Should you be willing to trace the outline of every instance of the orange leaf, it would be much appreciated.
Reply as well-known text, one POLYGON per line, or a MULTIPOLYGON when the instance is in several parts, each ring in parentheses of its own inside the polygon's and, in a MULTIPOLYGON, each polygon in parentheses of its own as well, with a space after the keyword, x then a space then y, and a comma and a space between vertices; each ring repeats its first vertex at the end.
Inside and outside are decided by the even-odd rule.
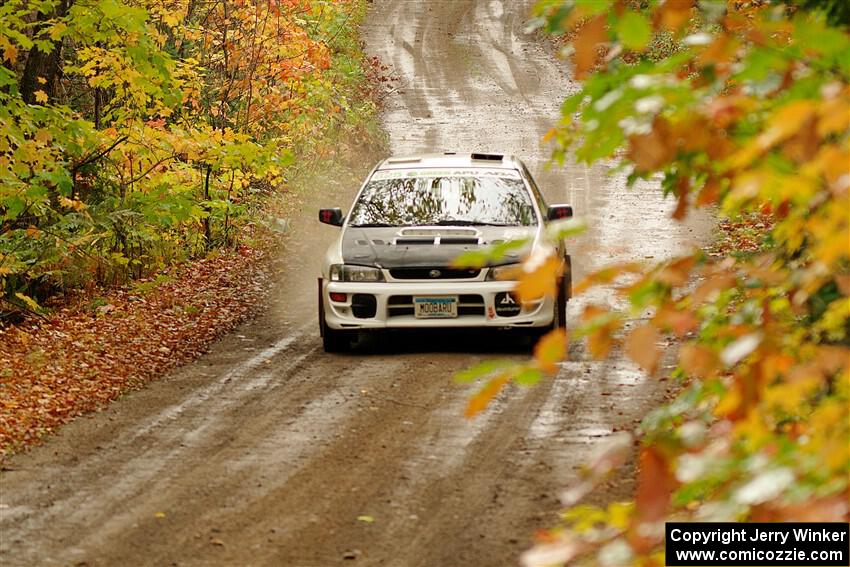
POLYGON ((565 357, 567 350, 567 336, 565 331, 560 328, 556 328, 539 340, 535 347, 534 354, 535 361, 540 369, 546 372, 553 373, 557 371, 557 362, 561 361, 565 357))
POLYGON ((573 57, 576 78, 580 79, 584 77, 589 70, 595 65, 598 58, 598 46, 607 40, 606 24, 604 15, 597 15, 584 23, 578 31, 573 42, 573 46, 575 50, 573 57))
POLYGON ((654 326, 648 324, 636 328, 626 337, 625 346, 626 352, 630 358, 649 374, 654 374, 657 368, 658 361, 661 355, 661 352, 657 345, 660 336, 657 330, 654 326))
POLYGON ((662 269, 656 277, 659 282, 664 283, 672 287, 681 286, 687 283, 690 272, 695 262, 694 256, 687 256, 681 258, 675 259, 662 269))
POLYGON ((588 337, 588 348, 592 357, 597 360, 603 359, 610 351, 613 345, 613 338, 611 333, 606 327, 592 332, 588 337))
POLYGON ((531 272, 524 272, 521 274, 515 290, 522 303, 538 300, 545 296, 555 296, 557 282, 561 275, 563 270, 563 262, 554 256, 550 256, 539 266, 531 272))
POLYGON ((589 288, 595 285, 603 285, 612 282, 620 275, 626 273, 637 273, 641 271, 641 266, 636 263, 624 263, 611 266, 592 273, 587 276, 573 288, 573 295, 577 295, 589 288))
POLYGON ((667 460, 659 450, 653 447, 646 447, 641 452, 639 459, 639 468, 637 484, 635 495, 635 512, 628 536, 628 540, 639 553, 649 550, 663 538, 664 530, 647 530, 645 525, 651 525, 662 520, 668 510, 671 496, 677 484, 667 460))
POLYGON ((682 346, 679 352, 679 363, 682 368, 688 375, 700 378, 705 378, 715 373, 718 369, 720 364, 717 354, 710 348, 703 346, 690 343, 682 346))
POLYGON ((686 217, 688 206, 688 190, 687 186, 678 188, 677 205, 671 216, 674 220, 681 221, 686 217))
POLYGON ((720 196, 720 182, 715 178, 711 176, 706 182, 698 194, 696 201, 696 206, 704 206, 717 203, 720 196))
POLYGON ((697 287, 693 294, 691 294, 691 301, 692 305, 697 306, 707 299, 714 291, 731 288, 735 283, 735 277, 728 275, 717 275, 711 277, 697 287))
POLYGON ((677 337, 681 338, 698 326, 699 321, 691 311, 685 310, 681 311, 669 305, 665 305, 657 311, 652 320, 654 325, 661 329, 670 330, 675 333, 677 337))
MULTIPOLYGON (((590 331, 588 335, 588 349, 591 355, 596 359, 602 359, 609 353, 614 343, 613 334, 621 325, 621 320, 612 320, 590 331)), ((609 311, 594 305, 587 305, 583 311, 582 318, 583 322, 589 322, 596 318, 609 313, 609 311)))
POLYGON ((695 0, 665 0, 656 10, 654 16, 654 21, 656 28, 660 26, 675 32, 680 30, 688 21, 695 0))
POLYGON ((7 41, 3 51, 3 58, 10 63, 14 64, 17 58, 18 51, 15 45, 7 41))
POLYGON ((652 131, 646 134, 632 135, 629 140, 628 158, 635 163, 637 170, 646 172, 656 170, 673 159, 676 152, 675 141, 671 135, 668 122, 659 116, 654 121, 652 131))
POLYGON ((485 409, 496 395, 498 394, 509 379, 509 375, 500 375, 488 381, 484 387, 470 399, 463 415, 467 418, 471 418, 485 409))

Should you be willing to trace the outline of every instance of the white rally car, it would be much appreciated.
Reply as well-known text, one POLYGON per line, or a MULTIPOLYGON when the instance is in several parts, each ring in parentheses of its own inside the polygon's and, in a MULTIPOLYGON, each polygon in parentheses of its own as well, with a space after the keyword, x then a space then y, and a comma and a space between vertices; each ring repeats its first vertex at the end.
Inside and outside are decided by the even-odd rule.
POLYGON ((538 331, 565 324, 566 303, 570 293, 570 264, 561 242, 551 243, 546 240, 545 224, 548 220, 572 217, 570 205, 548 206, 524 164, 516 157, 493 154, 445 154, 388 158, 375 167, 360 190, 348 215, 337 208, 319 210, 319 221, 343 228, 326 253, 319 283, 319 325, 326 352, 346 351, 359 332, 381 329, 424 328, 522 328, 538 331), (557 296, 521 305, 511 291, 515 283, 506 278, 526 254, 555 252, 567 263, 557 296), (461 254, 509 240, 527 238, 527 245, 484 268, 454 268, 453 260, 461 254))

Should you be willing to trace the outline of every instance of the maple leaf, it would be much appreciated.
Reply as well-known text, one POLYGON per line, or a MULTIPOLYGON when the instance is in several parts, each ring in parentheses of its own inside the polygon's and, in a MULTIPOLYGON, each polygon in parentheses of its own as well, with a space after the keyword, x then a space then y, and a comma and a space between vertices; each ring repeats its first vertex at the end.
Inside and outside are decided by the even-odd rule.
POLYGON ((4 47, 3 51, 3 55, 4 59, 10 63, 14 64, 17 58, 18 51, 15 45, 7 41, 4 47))
POLYGON ((650 375, 655 373, 661 353, 657 344, 660 337, 656 328, 651 325, 647 324, 636 328, 630 332, 625 341, 625 348, 628 355, 643 369, 650 375))
POLYGON ((48 102, 48 96, 44 91, 40 90, 36 90, 33 94, 35 99, 37 103, 43 104, 48 102))
POLYGON ((598 58, 598 46, 607 39, 606 24, 604 15, 598 15, 585 22, 579 29, 572 43, 575 50, 573 57, 576 70, 576 78, 583 78, 587 73, 595 64, 598 58))

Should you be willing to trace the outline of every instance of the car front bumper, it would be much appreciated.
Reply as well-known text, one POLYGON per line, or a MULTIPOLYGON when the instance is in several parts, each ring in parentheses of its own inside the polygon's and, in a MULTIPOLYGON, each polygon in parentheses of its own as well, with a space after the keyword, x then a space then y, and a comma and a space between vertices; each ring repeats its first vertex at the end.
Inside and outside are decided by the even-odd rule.
MULTIPOLYGON (((536 303, 522 306, 518 314, 511 316, 500 316, 496 309, 496 296, 501 293, 510 292, 515 282, 488 281, 460 282, 456 281, 434 282, 397 282, 363 283, 330 281, 322 279, 320 283, 322 305, 326 326, 336 330, 348 329, 423 328, 539 328, 551 325, 554 319, 554 300, 548 297, 536 303), (458 296, 458 317, 429 319, 417 318, 414 314, 412 297, 427 297, 458 296), (355 309, 352 303, 355 295, 374 296, 374 316, 363 316, 362 310, 355 309), (346 294, 346 301, 330 301, 330 293, 346 294)), ((371 315, 371 307, 366 314, 371 315)))

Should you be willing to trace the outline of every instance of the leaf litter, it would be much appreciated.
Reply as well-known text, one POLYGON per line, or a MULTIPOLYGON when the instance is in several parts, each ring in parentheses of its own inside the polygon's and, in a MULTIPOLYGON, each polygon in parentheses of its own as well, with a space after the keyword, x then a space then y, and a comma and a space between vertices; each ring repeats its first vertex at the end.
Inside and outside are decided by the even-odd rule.
POLYGON ((7 456, 39 441, 73 418, 101 409, 124 393, 139 388, 173 368, 197 357, 214 341, 259 311, 272 273, 270 248, 266 243, 255 247, 242 245, 236 250, 216 252, 205 258, 171 267, 157 276, 120 288, 78 294, 44 320, 26 320, 21 324, 0 329, 0 457, 7 456))

